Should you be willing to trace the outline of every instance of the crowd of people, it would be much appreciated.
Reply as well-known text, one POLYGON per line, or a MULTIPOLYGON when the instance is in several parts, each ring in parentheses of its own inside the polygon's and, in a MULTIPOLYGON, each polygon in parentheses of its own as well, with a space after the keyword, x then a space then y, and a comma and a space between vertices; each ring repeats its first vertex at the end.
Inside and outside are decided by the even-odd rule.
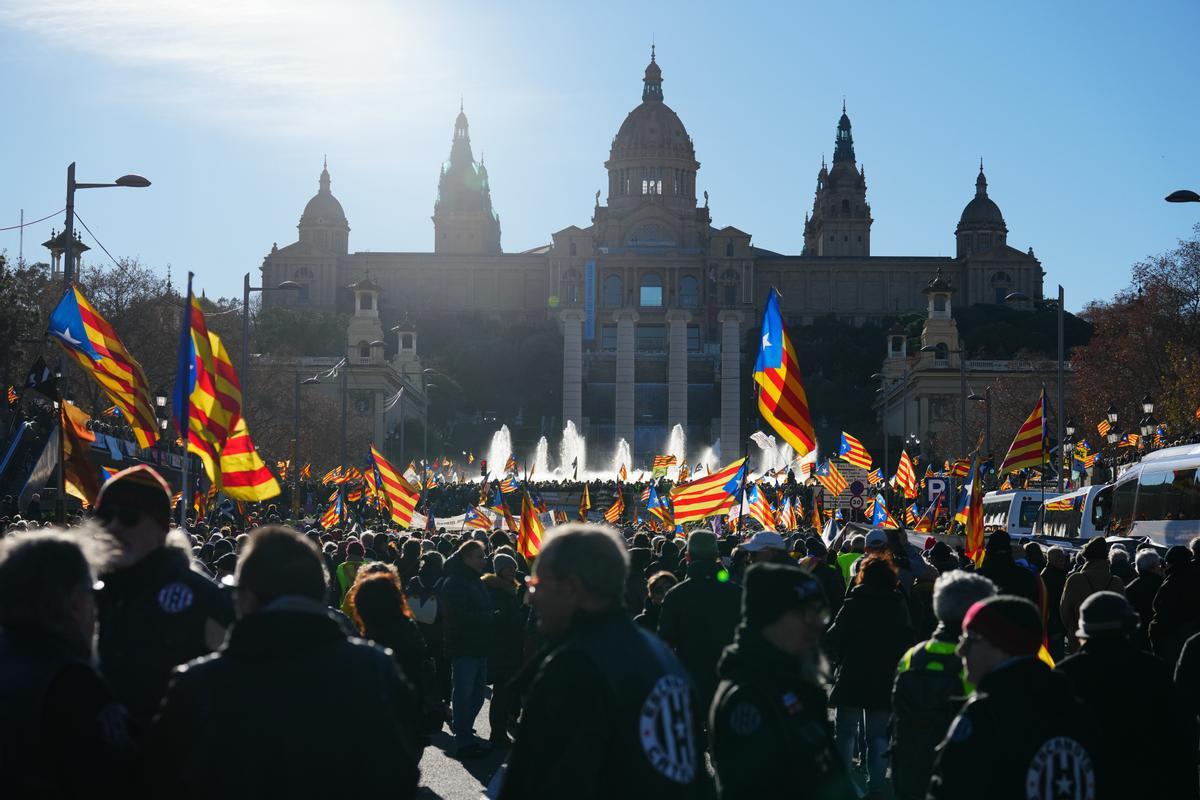
POLYGON ((0 783, 12 797, 71 797, 108 792, 151 797, 325 797, 349 791, 410 798, 419 790, 421 753, 439 732, 450 732, 449 753, 466 762, 503 749, 507 760, 493 787, 499 798, 1011 798, 1200 797, 1197 763, 1200 698, 1200 544, 1160 551, 1094 538, 1077 553, 991 533, 980 568, 941 539, 913 546, 900 531, 849 527, 828 544, 816 531, 722 533, 700 526, 679 537, 575 522, 549 530, 535 559, 523 558, 510 531, 323 530, 272 522, 248 531, 199 523, 174 529, 170 489, 152 468, 138 465, 107 480, 90 517, 67 529, 8 523, 0 543, 0 783), (489 696, 487 737, 477 735, 489 696))

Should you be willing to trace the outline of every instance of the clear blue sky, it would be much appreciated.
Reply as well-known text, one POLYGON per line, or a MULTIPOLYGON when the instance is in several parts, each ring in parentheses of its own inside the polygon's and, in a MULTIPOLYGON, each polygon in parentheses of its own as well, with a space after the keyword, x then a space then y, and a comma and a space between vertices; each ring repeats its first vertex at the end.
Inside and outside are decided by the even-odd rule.
MULTIPOLYGON (((1174 246, 1200 218, 1200 205, 1167 205, 1161 198, 1175 188, 1200 188, 1200 109, 1195 52, 1200 3, 777 3, 435 3, 210 0, 202 4, 154 0, 5 0, 0 6, 0 74, 4 75, 0 228, 62 207, 66 163, 77 160, 80 180, 103 181, 133 171, 153 180, 151 189, 81 192, 77 211, 115 256, 135 256, 162 273, 193 271, 209 296, 239 294, 241 274, 256 270, 273 242, 289 243, 327 152, 334 190, 351 220, 351 250, 430 250, 438 168, 448 152, 460 94, 464 95, 476 156, 485 155, 507 252, 538 246, 567 224, 587 225, 612 136, 639 97, 651 36, 657 41, 666 101, 684 119, 701 163, 697 189, 709 191, 714 222, 747 230, 760 247, 797 254, 822 155, 831 155, 836 121, 845 95, 874 216, 873 251, 881 255, 952 255, 954 224, 972 193, 980 156, 1017 248, 1033 247, 1047 271, 1047 294, 1061 280, 1073 310, 1126 284, 1131 262, 1174 246)), ((26 230, 25 255, 37 258, 51 222, 26 230)), ((17 254, 14 232, 0 232, 0 247, 17 254)))

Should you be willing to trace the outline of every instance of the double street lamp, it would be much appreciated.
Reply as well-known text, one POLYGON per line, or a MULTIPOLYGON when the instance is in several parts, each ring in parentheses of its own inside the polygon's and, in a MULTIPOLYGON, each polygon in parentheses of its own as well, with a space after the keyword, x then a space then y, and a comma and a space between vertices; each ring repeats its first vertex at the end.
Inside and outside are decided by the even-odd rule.
POLYGON ((983 402, 985 410, 985 453, 990 456, 992 452, 991 419, 992 404, 991 397, 991 386, 987 385, 983 396, 972 392, 966 399, 976 402, 983 402))

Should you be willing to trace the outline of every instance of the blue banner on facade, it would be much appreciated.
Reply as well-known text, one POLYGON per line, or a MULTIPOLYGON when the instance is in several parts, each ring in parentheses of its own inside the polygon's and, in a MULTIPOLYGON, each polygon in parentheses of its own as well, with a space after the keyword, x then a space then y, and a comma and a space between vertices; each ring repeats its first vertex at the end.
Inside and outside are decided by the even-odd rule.
POLYGON ((585 319, 584 328, 584 339, 588 341, 594 340, 595 336, 596 302, 596 264, 594 260, 590 260, 585 263, 584 294, 585 319))

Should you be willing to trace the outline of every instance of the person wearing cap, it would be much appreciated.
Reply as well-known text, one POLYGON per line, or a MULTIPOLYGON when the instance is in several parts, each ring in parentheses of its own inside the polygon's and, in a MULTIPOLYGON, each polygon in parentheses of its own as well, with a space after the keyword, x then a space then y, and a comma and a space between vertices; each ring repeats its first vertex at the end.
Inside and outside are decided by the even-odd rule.
POLYGON ((777 531, 763 530, 753 534, 750 539, 739 546, 750 554, 750 564, 769 562, 775 562, 786 563, 790 561, 787 544, 781 535, 777 531))
POLYGON ((728 579, 728 574, 720 565, 716 536, 710 530, 698 529, 690 534, 687 541, 687 563, 685 579, 666 593, 659 616, 658 634, 673 649, 688 671, 694 684, 698 719, 703 720, 717 685, 717 663, 725 647, 733 641, 735 629, 740 618, 741 586, 728 579))
POLYGON ((110 565, 100 576, 104 586, 97 595, 99 628, 98 647, 101 668, 117 695, 128 707, 135 734, 143 734, 159 706, 173 667, 214 651, 223 641, 234 616, 231 596, 191 566, 190 546, 178 536, 168 537, 171 503, 170 488, 155 470, 141 464, 115 473, 100 489, 93 514, 117 549, 110 565))
POLYGON ((915 639, 906 602, 898 587, 898 572, 887 554, 869 554, 858 563, 857 577, 825 638, 826 649, 837 666, 830 702, 836 709, 836 730, 837 742, 843 761, 849 765, 863 734, 866 746, 863 761, 867 769, 868 791, 886 792, 886 759, 892 687, 897 663, 915 639))
POLYGON ((508 731, 515 704, 514 690, 510 683, 521 667, 524 647, 523 634, 528 614, 517 576, 517 563, 514 557, 505 552, 498 552, 493 558, 493 572, 482 576, 481 581, 486 588, 496 612, 492 624, 494 629, 487 661, 487 680, 493 687, 489 709, 490 741, 491 746, 506 747, 512 744, 508 731))
POLYGON ((1070 654, 1078 650, 1079 642, 1076 632, 1079 628, 1080 608, 1087 598, 1099 591, 1112 591, 1124 596, 1125 592, 1124 583, 1111 573, 1108 560, 1109 546, 1104 537, 1097 537, 1088 541, 1081 552, 1084 563, 1082 569, 1069 575, 1065 582, 1060 603, 1060 614, 1067 633, 1066 650, 1070 654))
POLYGON ((127 713, 95 666, 92 652, 96 615, 92 571, 76 536, 61 532, 9 533, 0 542, 0 796, 19 798, 121 797, 132 790, 134 748, 126 723, 127 713))
POLYGON ((530 600, 548 645, 525 671, 531 677, 509 763, 499 791, 499 800, 534 800, 538 798, 650 798, 668 800, 705 797, 711 790, 693 708, 692 685, 682 664, 659 638, 635 625, 623 605, 628 561, 625 545, 615 530, 605 526, 573 523, 552 529, 545 538, 528 583, 530 600))
MULTIPOLYGON (((176 669, 146 745, 145 762, 149 785, 145 796, 160 798, 245 798, 249 797, 322 798, 343 796, 349 787, 365 796, 413 798, 419 779, 414 691, 386 648, 352 637, 325 602, 328 577, 315 544, 283 525, 255 529, 240 557, 236 575, 238 617, 220 650, 176 669)), ((400 596, 393 584, 390 596, 394 603, 400 596)))
POLYGON ((747 569, 741 603, 741 618, 733 644, 726 648, 718 665, 720 681, 709 712, 712 756, 720 798, 821 798, 825 800, 849 800, 857 797, 843 760, 834 743, 821 673, 820 639, 828 621, 828 604, 819 582, 801 568, 788 564, 762 563, 747 569))
POLYGON ((933 611, 938 623, 932 637, 911 647, 900 660, 892 690, 891 741, 891 777, 897 800, 924 800, 933 765, 934 751, 960 708, 963 699, 975 689, 966 679, 961 661, 956 653, 963 617, 972 605, 995 594, 995 586, 986 577, 953 569, 937 577, 933 591, 933 611))
POLYGON ((1027 599, 1002 594, 973 604, 964 617, 958 652, 966 671, 966 679, 977 687, 974 694, 954 720, 937 750, 927 800, 1043 798, 1101 798, 1107 796, 1099 781, 1093 717, 1074 695, 1069 680, 1036 657, 1044 636, 1041 611, 1027 599))
POLYGON ((1076 636, 1082 643, 1078 651, 1060 662, 1055 669, 1069 678, 1077 697, 1091 709, 1104 709, 1097 716, 1101 771, 1111 797, 1150 797, 1197 798, 1200 794, 1197 766, 1196 720, 1173 683, 1173 665, 1138 648, 1133 639, 1138 629, 1138 616, 1123 594, 1102 590, 1089 596, 1082 604, 1076 636), (1122 702, 1113 702, 1113 679, 1118 676, 1122 684, 1137 688, 1133 696, 1122 702), (1157 763, 1155 770, 1132 770, 1127 765, 1157 763))

